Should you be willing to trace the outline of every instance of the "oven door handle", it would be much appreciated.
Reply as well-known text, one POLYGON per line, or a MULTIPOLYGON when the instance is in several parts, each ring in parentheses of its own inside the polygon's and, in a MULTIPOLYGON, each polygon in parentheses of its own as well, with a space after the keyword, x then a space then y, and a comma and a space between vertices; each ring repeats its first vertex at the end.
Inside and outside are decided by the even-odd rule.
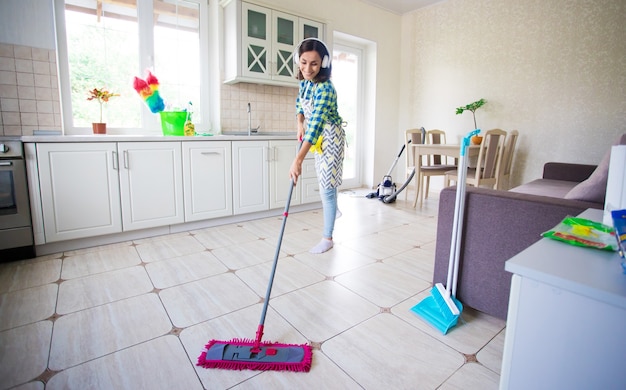
POLYGON ((0 161, 0 166, 12 166, 13 164, 13 162, 11 161, 0 161))

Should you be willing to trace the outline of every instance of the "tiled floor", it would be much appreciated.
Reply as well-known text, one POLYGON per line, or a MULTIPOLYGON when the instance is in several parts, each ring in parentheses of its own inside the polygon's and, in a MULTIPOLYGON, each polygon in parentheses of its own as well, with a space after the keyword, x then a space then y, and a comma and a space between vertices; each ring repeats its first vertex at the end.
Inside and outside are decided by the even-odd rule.
POLYGON ((265 328, 264 340, 301 344, 310 341, 314 347, 312 368, 309 373, 238 371, 197 368, 194 363, 209 339, 255 338, 282 218, 277 217, 63 253, 25 261, 0 264, 0 389, 338 389, 493 389, 498 388, 505 322, 466 308, 458 325, 444 336, 409 309, 428 296, 433 267, 436 232, 437 199, 429 198, 422 209, 414 210, 402 195, 393 205, 364 197, 366 190, 342 192, 338 203, 343 215, 336 223, 335 247, 324 255, 310 255, 307 250, 320 239, 322 220, 320 210, 289 214, 265 328))

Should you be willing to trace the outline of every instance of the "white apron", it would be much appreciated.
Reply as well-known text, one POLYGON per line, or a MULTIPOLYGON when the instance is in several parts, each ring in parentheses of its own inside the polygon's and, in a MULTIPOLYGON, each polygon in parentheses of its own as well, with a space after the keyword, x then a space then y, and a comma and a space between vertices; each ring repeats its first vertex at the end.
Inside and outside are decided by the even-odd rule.
MULTIPOLYGON (((315 153, 315 167, 320 187, 326 189, 339 187, 342 183, 343 164, 345 144, 345 130, 340 126, 326 122, 321 135, 323 137, 321 147, 322 153, 315 153)), ((314 104, 312 99, 304 99, 301 103, 305 118, 307 124, 313 112, 314 104)))

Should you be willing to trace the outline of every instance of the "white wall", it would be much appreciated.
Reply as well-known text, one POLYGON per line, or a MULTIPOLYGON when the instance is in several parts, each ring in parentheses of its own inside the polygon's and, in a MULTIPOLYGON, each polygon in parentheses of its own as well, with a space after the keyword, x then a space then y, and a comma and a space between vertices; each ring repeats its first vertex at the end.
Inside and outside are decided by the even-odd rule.
POLYGON ((402 75, 400 105, 400 130, 411 127, 441 128, 458 137, 474 128, 471 112, 455 115, 455 108, 485 97, 488 103, 476 113, 478 127, 483 129, 500 128, 509 131, 517 128, 520 133, 519 146, 514 162, 513 186, 541 176, 543 164, 548 161, 575 162, 597 164, 614 140, 626 130, 626 2, 622 0, 450 0, 402 16, 402 75))

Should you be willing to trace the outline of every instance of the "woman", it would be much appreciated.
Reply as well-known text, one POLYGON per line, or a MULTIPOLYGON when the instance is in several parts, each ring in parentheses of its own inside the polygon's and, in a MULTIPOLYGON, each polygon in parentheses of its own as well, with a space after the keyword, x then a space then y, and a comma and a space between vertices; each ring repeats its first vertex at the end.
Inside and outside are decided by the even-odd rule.
POLYGON ((335 219, 338 215, 337 204, 337 188, 342 182, 342 176, 345 140, 345 132, 341 125, 342 120, 337 111, 337 98, 335 88, 330 80, 332 68, 331 63, 331 54, 323 42, 315 38, 307 38, 299 44, 294 54, 294 60, 298 66, 298 79, 301 80, 296 104, 297 118, 297 135, 302 144, 300 149, 290 168, 290 176, 295 184, 302 171, 302 163, 307 153, 311 151, 315 153, 315 166, 320 188, 320 193, 323 207, 324 227, 322 240, 309 251, 316 254, 327 252, 333 247, 332 235, 334 228, 335 219))

